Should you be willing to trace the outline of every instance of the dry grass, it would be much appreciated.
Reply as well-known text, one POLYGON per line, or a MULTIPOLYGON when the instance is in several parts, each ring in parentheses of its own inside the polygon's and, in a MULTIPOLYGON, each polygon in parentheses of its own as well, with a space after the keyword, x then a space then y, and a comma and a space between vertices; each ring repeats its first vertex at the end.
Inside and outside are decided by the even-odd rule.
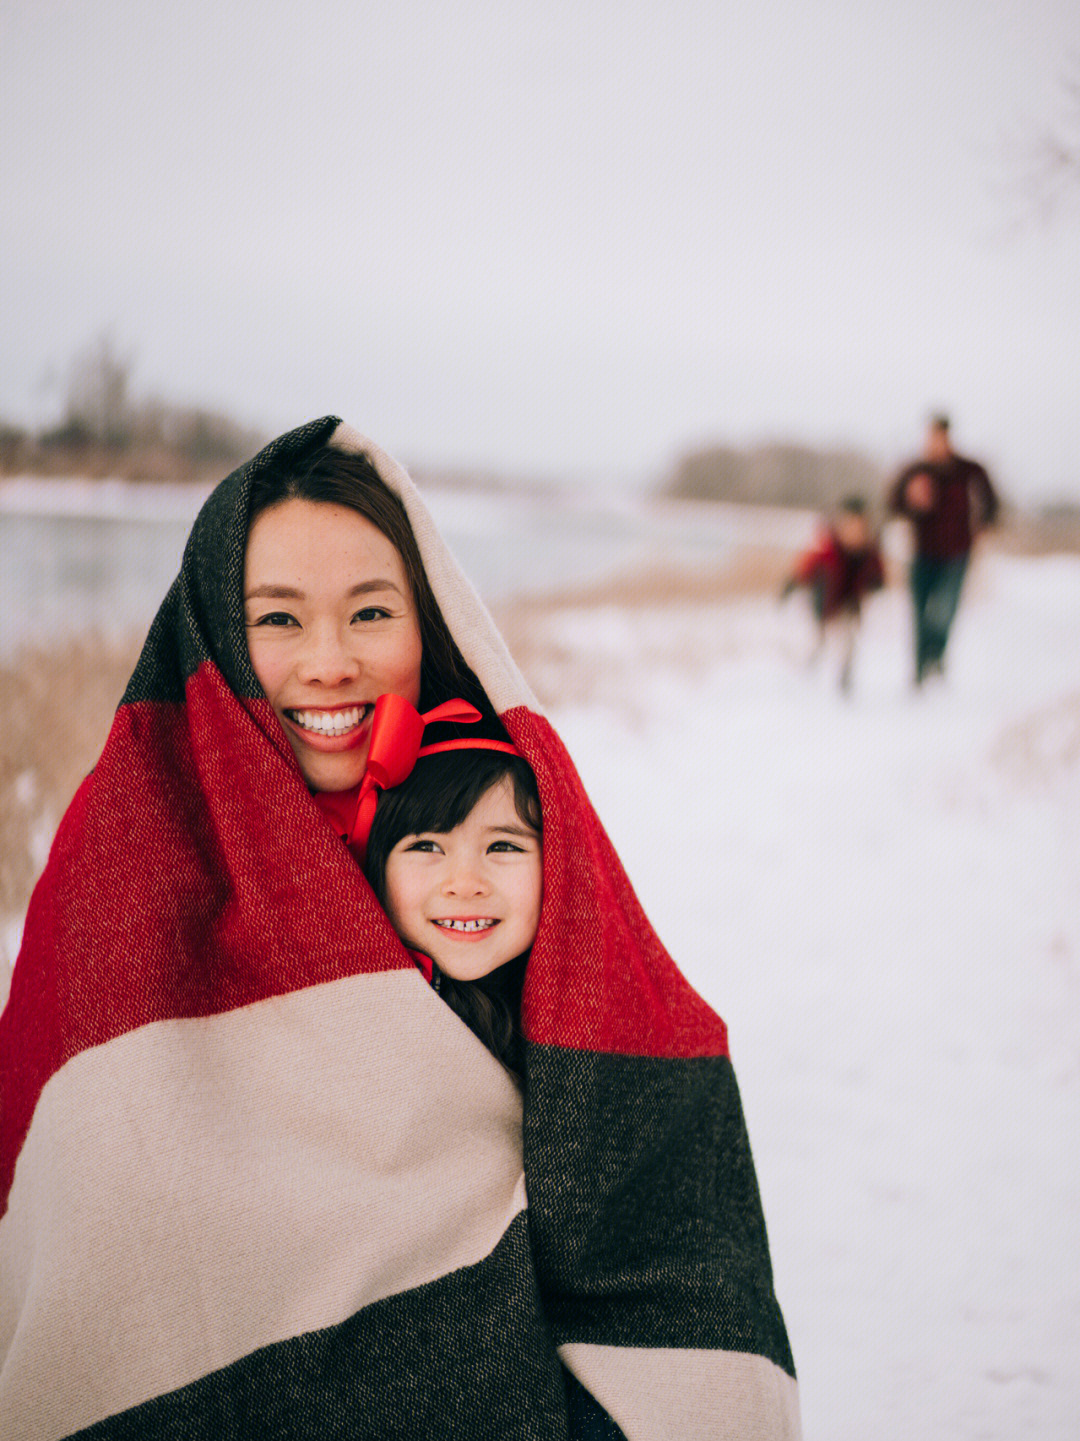
POLYGON ((117 646, 86 638, 53 650, 25 649, 14 662, 0 667, 0 822, 0 917, 19 915, 24 909, 33 883, 43 864, 57 823, 79 784, 99 754, 138 651, 138 645, 117 646))
POLYGON ((1040 516, 1010 515, 987 536, 987 545, 1008 554, 1038 557, 1055 554, 1080 554, 1080 513, 1070 510, 1055 514, 1040 516))
POLYGON ((542 613, 546 610, 614 606, 628 608, 677 606, 691 604, 710 604, 754 594, 766 594, 778 591, 790 568, 791 552, 776 546, 746 546, 724 561, 723 565, 679 566, 657 566, 618 574, 587 585, 566 588, 516 600, 505 607, 506 613, 542 613))
POLYGON ((1059 698, 1033 712, 1007 729, 999 739, 991 758, 997 769, 1024 786, 1050 789, 1061 784, 1068 775, 1076 775, 1080 760, 1080 691, 1059 698))
POLYGON ((513 655, 542 705, 618 700, 622 712, 634 719, 634 696, 644 676, 663 672, 688 675, 722 654, 726 645, 738 643, 730 629, 719 625, 718 608, 749 597, 777 595, 791 565, 791 553, 775 547, 745 547, 721 567, 655 567, 548 594, 519 598, 495 608, 495 618, 513 655))

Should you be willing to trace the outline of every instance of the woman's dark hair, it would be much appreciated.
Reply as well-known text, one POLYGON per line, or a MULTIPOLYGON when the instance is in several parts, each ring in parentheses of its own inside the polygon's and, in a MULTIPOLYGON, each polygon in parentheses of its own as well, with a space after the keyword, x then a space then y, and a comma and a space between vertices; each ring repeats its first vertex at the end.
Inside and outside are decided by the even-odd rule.
POLYGON ((271 465, 257 473, 252 484, 248 523, 249 529, 260 514, 292 498, 350 507, 376 527, 397 549, 410 582, 418 617, 422 646, 420 709, 426 709, 450 698, 464 697, 490 716, 494 713, 474 673, 468 667, 450 633, 430 586, 406 509, 397 495, 386 485, 367 454, 347 452, 326 443, 306 455, 300 463, 271 465))
MULTIPOLYGON (((386 871, 390 851, 405 837, 424 832, 447 833, 465 821, 480 799, 505 777, 511 780, 516 810, 522 821, 540 834, 542 830, 540 801, 534 773, 522 758, 503 752, 479 749, 444 752, 420 759, 404 784, 381 794, 367 847, 365 873, 383 908, 387 910, 386 871)), ((474 982, 460 981, 438 972, 438 990, 443 999, 516 1078, 521 1080, 520 998, 528 956, 527 952, 474 982)))

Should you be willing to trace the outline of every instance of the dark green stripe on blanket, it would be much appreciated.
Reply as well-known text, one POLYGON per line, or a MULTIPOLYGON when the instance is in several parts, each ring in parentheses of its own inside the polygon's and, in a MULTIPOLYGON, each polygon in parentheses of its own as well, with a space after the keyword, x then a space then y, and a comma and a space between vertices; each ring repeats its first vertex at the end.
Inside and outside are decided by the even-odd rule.
POLYGON ((366 1307, 343 1324, 265 1348, 188 1386, 77 1432, 79 1441, 312 1441, 489 1441, 562 1441, 566 1436, 566 1397, 561 1368, 543 1323, 529 1249, 525 1213, 516 1217, 492 1254, 479 1264, 366 1307))
POLYGON ((536 1266, 556 1341, 647 1347, 714 1348, 763 1355, 794 1376, 790 1347, 774 1293, 764 1220, 734 1072, 728 1058, 656 1059, 530 1045, 526 1057, 525 1159, 536 1266))

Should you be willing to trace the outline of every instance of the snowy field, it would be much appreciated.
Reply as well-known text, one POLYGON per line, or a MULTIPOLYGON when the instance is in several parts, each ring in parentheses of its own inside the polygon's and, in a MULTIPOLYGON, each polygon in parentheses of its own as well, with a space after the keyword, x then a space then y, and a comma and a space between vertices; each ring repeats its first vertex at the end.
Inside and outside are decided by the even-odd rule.
POLYGON ((1075 1441, 1080 1435, 1080 558, 1018 559, 988 552, 975 565, 951 647, 948 681, 913 695, 906 595, 894 588, 869 602, 851 697, 840 697, 828 666, 805 666, 811 630, 801 602, 748 597, 650 606, 625 591, 616 605, 543 605, 529 616, 527 670, 549 707, 658 931, 689 978, 727 1020, 769 1223, 777 1285, 799 1367, 807 1441, 1075 1441))
POLYGON ((751 599, 695 614, 676 610, 569 612, 555 618, 568 654, 589 655, 593 674, 607 665, 630 709, 591 698, 553 713, 657 930, 692 981, 727 1020, 769 1223, 777 1285, 799 1370, 807 1441, 952 1441, 1003 1438, 1073 1441, 1080 1435, 1080 559, 1023 560, 987 555, 977 563, 953 638, 948 681, 917 695, 910 692, 906 595, 890 590, 868 607, 852 698, 840 698, 826 670, 808 671, 797 658, 809 632, 798 605, 751 599), (684 658, 678 667, 656 663, 666 647, 684 658))

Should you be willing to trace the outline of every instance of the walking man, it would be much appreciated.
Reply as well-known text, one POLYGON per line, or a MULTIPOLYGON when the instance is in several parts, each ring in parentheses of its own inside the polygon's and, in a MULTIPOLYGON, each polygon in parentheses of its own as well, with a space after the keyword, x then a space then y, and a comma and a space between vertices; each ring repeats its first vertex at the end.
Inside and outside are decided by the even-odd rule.
POLYGON ((894 483, 889 496, 889 510, 910 520, 914 529, 914 552, 909 579, 914 608, 915 656, 915 683, 920 686, 929 674, 942 674, 945 648, 957 607, 972 546, 979 531, 995 522, 1000 501, 983 466, 956 453, 951 447, 949 419, 937 414, 929 424, 922 459, 906 466, 894 483))

